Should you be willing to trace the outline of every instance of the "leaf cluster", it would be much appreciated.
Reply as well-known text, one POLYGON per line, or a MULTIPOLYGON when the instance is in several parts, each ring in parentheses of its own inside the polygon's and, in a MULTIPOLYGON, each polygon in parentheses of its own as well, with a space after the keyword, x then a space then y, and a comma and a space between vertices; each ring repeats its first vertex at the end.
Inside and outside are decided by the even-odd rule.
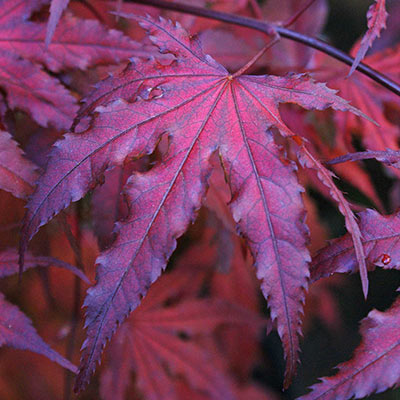
MULTIPOLYGON (((343 325, 339 304, 332 287, 343 288, 348 280, 338 274, 359 273, 359 291, 368 299, 374 269, 400 269, 398 184, 400 159, 400 99, 396 92, 400 78, 398 31, 399 6, 388 10, 384 0, 375 0, 367 12, 367 31, 351 51, 354 59, 319 40, 328 11, 326 0, 267 2, 261 6, 254 0, 196 2, 196 6, 158 0, 135 1, 0 0, 0 239, 0 278, 5 278, 0 298, 2 345, 38 353, 38 357, 25 353, 20 357, 38 367, 31 376, 23 377, 12 351, 0 354, 10 368, 0 368, 0 398, 72 398, 72 385, 81 398, 121 399, 273 399, 281 397, 272 387, 256 379, 255 368, 264 368, 261 339, 274 330, 280 336, 286 368, 279 386, 296 396, 300 394, 293 382, 299 368, 301 337, 313 329, 315 318, 340 336, 343 325), (343 222, 343 235, 330 241, 334 229, 324 222, 323 203, 335 207, 335 219, 343 222), (66 371, 55 371, 41 356, 59 363, 66 371), (392 184, 391 194, 383 190, 377 177, 392 184), (29 387, 25 395, 19 393, 18 382, 24 380, 29 387), (367 165, 381 165, 377 174, 367 165), (258 32, 243 28, 259 24, 258 32), (41 332, 34 330, 29 314, 41 332)), ((313 385, 303 399, 358 399, 400 385, 400 304, 397 298, 387 311, 371 310, 359 327, 362 338, 351 359, 339 365, 339 372, 313 385)))

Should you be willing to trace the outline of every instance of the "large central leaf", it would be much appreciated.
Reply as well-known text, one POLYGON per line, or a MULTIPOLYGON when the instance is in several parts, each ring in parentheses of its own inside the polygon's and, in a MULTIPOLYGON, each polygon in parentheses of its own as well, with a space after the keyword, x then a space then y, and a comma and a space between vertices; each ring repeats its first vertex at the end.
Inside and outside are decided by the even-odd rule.
POLYGON ((293 134, 280 119, 279 103, 295 103, 307 109, 324 109, 328 107, 359 113, 323 84, 316 83, 304 75, 289 75, 284 77, 232 75, 210 57, 203 54, 197 42, 191 39, 183 29, 163 20, 158 21, 137 17, 161 52, 170 54, 170 64, 165 53, 161 62, 156 59, 140 64, 131 64, 125 71, 102 82, 88 100, 80 115, 93 115, 85 132, 66 135, 65 139, 56 144, 46 172, 39 181, 38 187, 29 204, 24 226, 22 252, 28 241, 40 227, 71 202, 81 198, 100 181, 105 170, 123 163, 127 157, 138 157, 153 152, 162 135, 169 135, 169 147, 161 162, 148 172, 133 174, 125 187, 130 209, 130 217, 118 225, 118 235, 114 244, 98 258, 97 284, 89 290, 85 303, 87 310, 87 334, 77 386, 78 390, 85 386, 101 355, 102 349, 121 321, 138 305, 150 286, 158 277, 176 246, 176 238, 182 235, 200 207, 212 166, 210 159, 215 152, 219 153, 232 194, 230 206, 239 231, 246 239, 253 255, 258 276, 283 342, 287 361, 286 384, 296 368, 301 317, 308 274, 307 228, 304 223, 304 209, 293 165, 287 160, 274 142, 270 128, 275 126, 285 137, 293 134))

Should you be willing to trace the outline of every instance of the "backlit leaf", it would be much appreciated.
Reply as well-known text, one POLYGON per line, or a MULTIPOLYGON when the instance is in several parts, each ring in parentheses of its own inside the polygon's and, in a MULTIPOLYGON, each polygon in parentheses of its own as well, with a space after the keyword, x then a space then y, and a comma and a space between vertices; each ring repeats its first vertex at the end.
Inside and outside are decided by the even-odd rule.
POLYGON ((270 128, 276 127, 283 136, 292 136, 292 131, 280 120, 279 103, 294 103, 308 109, 334 109, 362 114, 321 83, 317 83, 305 75, 290 74, 284 77, 232 75, 210 57, 203 54, 197 41, 190 38, 182 28, 162 19, 158 21, 137 17, 161 52, 171 56, 167 65, 156 59, 129 65, 125 71, 102 82, 87 100, 85 115, 94 111, 88 128, 69 134, 55 145, 48 167, 30 201, 24 224, 21 253, 37 230, 71 202, 81 198, 101 180, 105 171, 115 165, 121 165, 127 157, 137 158, 153 152, 160 138, 167 132, 169 147, 161 162, 145 173, 133 173, 125 189, 131 215, 117 226, 117 238, 113 245, 98 257, 97 284, 89 290, 85 303, 87 310, 87 333, 77 385, 78 391, 86 385, 106 342, 129 313, 137 307, 150 286, 159 276, 176 245, 176 239, 182 235, 200 207, 212 166, 210 159, 215 152, 219 152, 232 195, 230 207, 241 234, 246 238, 255 262, 263 293, 267 300, 283 343, 287 360, 286 387, 296 370, 302 308, 308 275, 307 229, 304 223, 304 209, 301 197, 302 188, 297 182, 294 166, 275 143, 270 128))

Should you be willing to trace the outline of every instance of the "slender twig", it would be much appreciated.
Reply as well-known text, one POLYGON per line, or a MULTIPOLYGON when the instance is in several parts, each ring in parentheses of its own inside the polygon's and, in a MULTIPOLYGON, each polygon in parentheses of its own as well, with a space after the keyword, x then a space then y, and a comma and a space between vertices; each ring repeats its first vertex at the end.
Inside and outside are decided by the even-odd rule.
POLYGON ((306 11, 310 8, 315 1, 316 0, 309 0, 307 4, 291 17, 286 21, 282 23, 282 26, 286 27, 286 28, 295 23, 303 14, 306 11))
MULTIPOLYGON (((286 28, 285 27, 269 23, 252 18, 222 12, 194 6, 161 0, 124 0, 128 2, 138 3, 163 9, 167 9, 199 16, 254 29, 265 33, 269 35, 273 32, 277 32, 281 37, 298 42, 318 50, 350 66, 353 64, 354 58, 323 41, 286 28)), ((358 71, 367 76, 379 84, 400 96, 400 85, 388 77, 361 62, 357 67, 358 71)))
POLYGON ((264 54, 267 50, 277 43, 280 39, 279 35, 276 35, 273 39, 262 48, 252 59, 237 71, 230 77, 235 78, 239 76, 240 76, 255 64, 264 54))

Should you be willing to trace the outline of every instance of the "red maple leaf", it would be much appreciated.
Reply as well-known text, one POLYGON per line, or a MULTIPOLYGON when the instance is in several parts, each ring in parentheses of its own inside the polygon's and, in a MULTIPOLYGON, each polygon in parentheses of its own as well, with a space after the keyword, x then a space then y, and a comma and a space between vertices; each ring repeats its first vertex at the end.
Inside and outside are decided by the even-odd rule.
MULTIPOLYGON (((347 67, 341 65, 335 60, 330 59, 324 55, 318 55, 315 60, 317 69, 314 76, 317 79, 322 79, 335 89, 339 90, 341 95, 348 100, 356 107, 376 119, 377 125, 365 119, 355 117, 348 113, 337 113, 335 117, 337 128, 336 141, 339 151, 354 151, 351 141, 352 133, 356 133, 360 135, 365 148, 373 150, 383 150, 387 148, 398 149, 398 142, 399 128, 388 119, 385 113, 385 106, 391 101, 398 106, 400 102, 398 97, 387 91, 382 90, 375 82, 357 71, 346 80, 347 67)), ((396 81, 400 78, 400 57, 399 46, 384 50, 367 57, 364 63, 377 70, 384 70, 386 74, 396 81)))
POLYGON ((37 177, 35 165, 23 156, 23 152, 19 148, 16 142, 12 138, 10 134, 0 130, 0 189, 11 192, 15 196, 21 198, 27 197, 33 190, 34 183, 37 177))
POLYGON ((24 315, 17 307, 9 303, 5 300, 4 295, 0 292, 0 346, 8 346, 19 349, 32 351, 45 356, 51 360, 72 371, 72 372, 76 372, 77 368, 70 362, 53 350, 43 341, 34 328, 29 318, 24 315))
POLYGON ((267 299, 283 343, 287 360, 286 387, 296 368, 302 310, 308 275, 307 229, 304 223, 304 209, 301 197, 302 188, 297 182, 294 167, 274 142, 271 128, 275 126, 283 136, 292 136, 293 132, 282 122, 278 108, 280 103, 295 103, 307 109, 332 109, 360 113, 323 84, 314 82, 308 75, 266 76, 244 76, 241 71, 232 75, 210 57, 203 54, 196 40, 192 40, 182 28, 162 19, 158 22, 144 17, 137 17, 163 55, 168 52, 173 60, 167 65, 154 59, 138 64, 131 63, 125 71, 102 82, 87 100, 86 113, 94 112, 88 127, 75 134, 69 134, 55 145, 48 167, 28 205, 21 245, 21 262, 26 244, 40 227, 71 202, 81 198, 102 179, 105 170, 121 164, 128 157, 138 158, 153 151, 162 135, 168 132, 169 148, 161 161, 147 173, 135 173, 128 181, 125 191, 131 211, 130 216, 116 227, 118 235, 114 244, 98 258, 97 284, 89 290, 85 303, 87 310, 87 334, 77 386, 78 391, 86 385, 105 344, 117 327, 140 302, 150 286, 159 276, 176 245, 176 238, 182 235, 200 207, 212 166, 209 160, 214 152, 219 152, 232 195, 230 209, 241 233, 246 238, 252 253, 263 293, 267 299))
POLYGON ((311 387, 312 392, 300 398, 303 400, 326 399, 346 400, 352 398, 363 398, 375 392, 381 392, 397 384, 400 377, 399 361, 400 357, 400 301, 399 297, 388 311, 382 312, 373 309, 361 323, 362 342, 356 350, 352 359, 338 366, 339 372, 331 377, 321 378, 323 381, 311 387))
POLYGON ((187 289, 188 282, 182 281, 179 270, 175 270, 170 274, 165 275, 151 289, 144 300, 123 325, 111 343, 107 357, 109 365, 102 374, 101 392, 104 399, 123 399, 128 386, 130 373, 135 372, 139 389, 148 399, 181 398, 177 396, 175 386, 178 379, 184 379, 194 391, 200 391, 207 394, 209 399, 220 398, 233 399, 234 388, 231 380, 218 361, 221 352, 201 342, 206 339, 216 343, 214 333, 217 328, 226 327, 261 328, 264 322, 257 314, 228 301, 215 298, 198 299, 181 297, 180 293, 187 289), (173 305, 166 306, 165 304, 172 301, 173 305), (178 285, 170 283, 179 281, 178 285))
POLYGON ((368 289, 368 282, 367 269, 364 250, 361 239, 362 236, 358 225, 349 203, 345 198, 341 191, 338 189, 333 181, 334 174, 326 168, 303 146, 298 155, 300 161, 302 165, 317 171, 318 177, 323 184, 328 187, 332 197, 338 204, 339 210, 345 218, 345 224, 348 231, 351 236, 361 279, 364 296, 367 297, 368 289))
POLYGON ((43 65, 54 73, 69 68, 77 68, 84 69, 99 64, 115 63, 133 56, 148 55, 149 51, 140 44, 124 36, 121 32, 114 30, 108 30, 97 21, 74 18, 68 15, 60 20, 51 45, 46 47, 45 43, 46 31, 46 24, 30 21, 29 18, 33 12, 38 10, 49 1, 43 0, 22 0, 17 3, 13 0, 0 0, 0 86, 4 88, 7 94, 7 103, 10 108, 17 108, 26 111, 41 125, 46 126, 51 124, 60 129, 69 128, 78 108, 74 97, 54 78, 41 69, 43 65))
MULTIPOLYGON (((38 334, 32 325, 31 320, 15 306, 9 303, 5 300, 4 295, 0 292, 0 346, 8 346, 19 349, 32 351, 45 356, 51 360, 76 373, 77 369, 73 364, 48 346, 38 334)), ((75 274, 87 283, 89 282, 86 276, 77 268, 67 263, 51 257, 35 256, 28 254, 27 261, 27 268, 32 268, 37 266, 44 267, 48 267, 52 265, 69 270, 75 274)), ((11 249, 0 252, 0 279, 17 273, 19 268, 18 265, 18 255, 16 250, 11 249)))
MULTIPOLYGON (((400 248, 399 243, 400 235, 399 231, 400 217, 399 213, 387 216, 383 216, 373 210, 367 210, 359 213, 361 238, 365 252, 367 265, 369 270, 373 270, 377 266, 387 269, 400 269, 400 248)), ((335 273, 353 273, 358 271, 358 264, 350 234, 347 234, 340 238, 333 240, 330 245, 321 250, 313 260, 310 270, 311 274, 311 281, 315 281, 324 277, 330 276, 335 273)))

